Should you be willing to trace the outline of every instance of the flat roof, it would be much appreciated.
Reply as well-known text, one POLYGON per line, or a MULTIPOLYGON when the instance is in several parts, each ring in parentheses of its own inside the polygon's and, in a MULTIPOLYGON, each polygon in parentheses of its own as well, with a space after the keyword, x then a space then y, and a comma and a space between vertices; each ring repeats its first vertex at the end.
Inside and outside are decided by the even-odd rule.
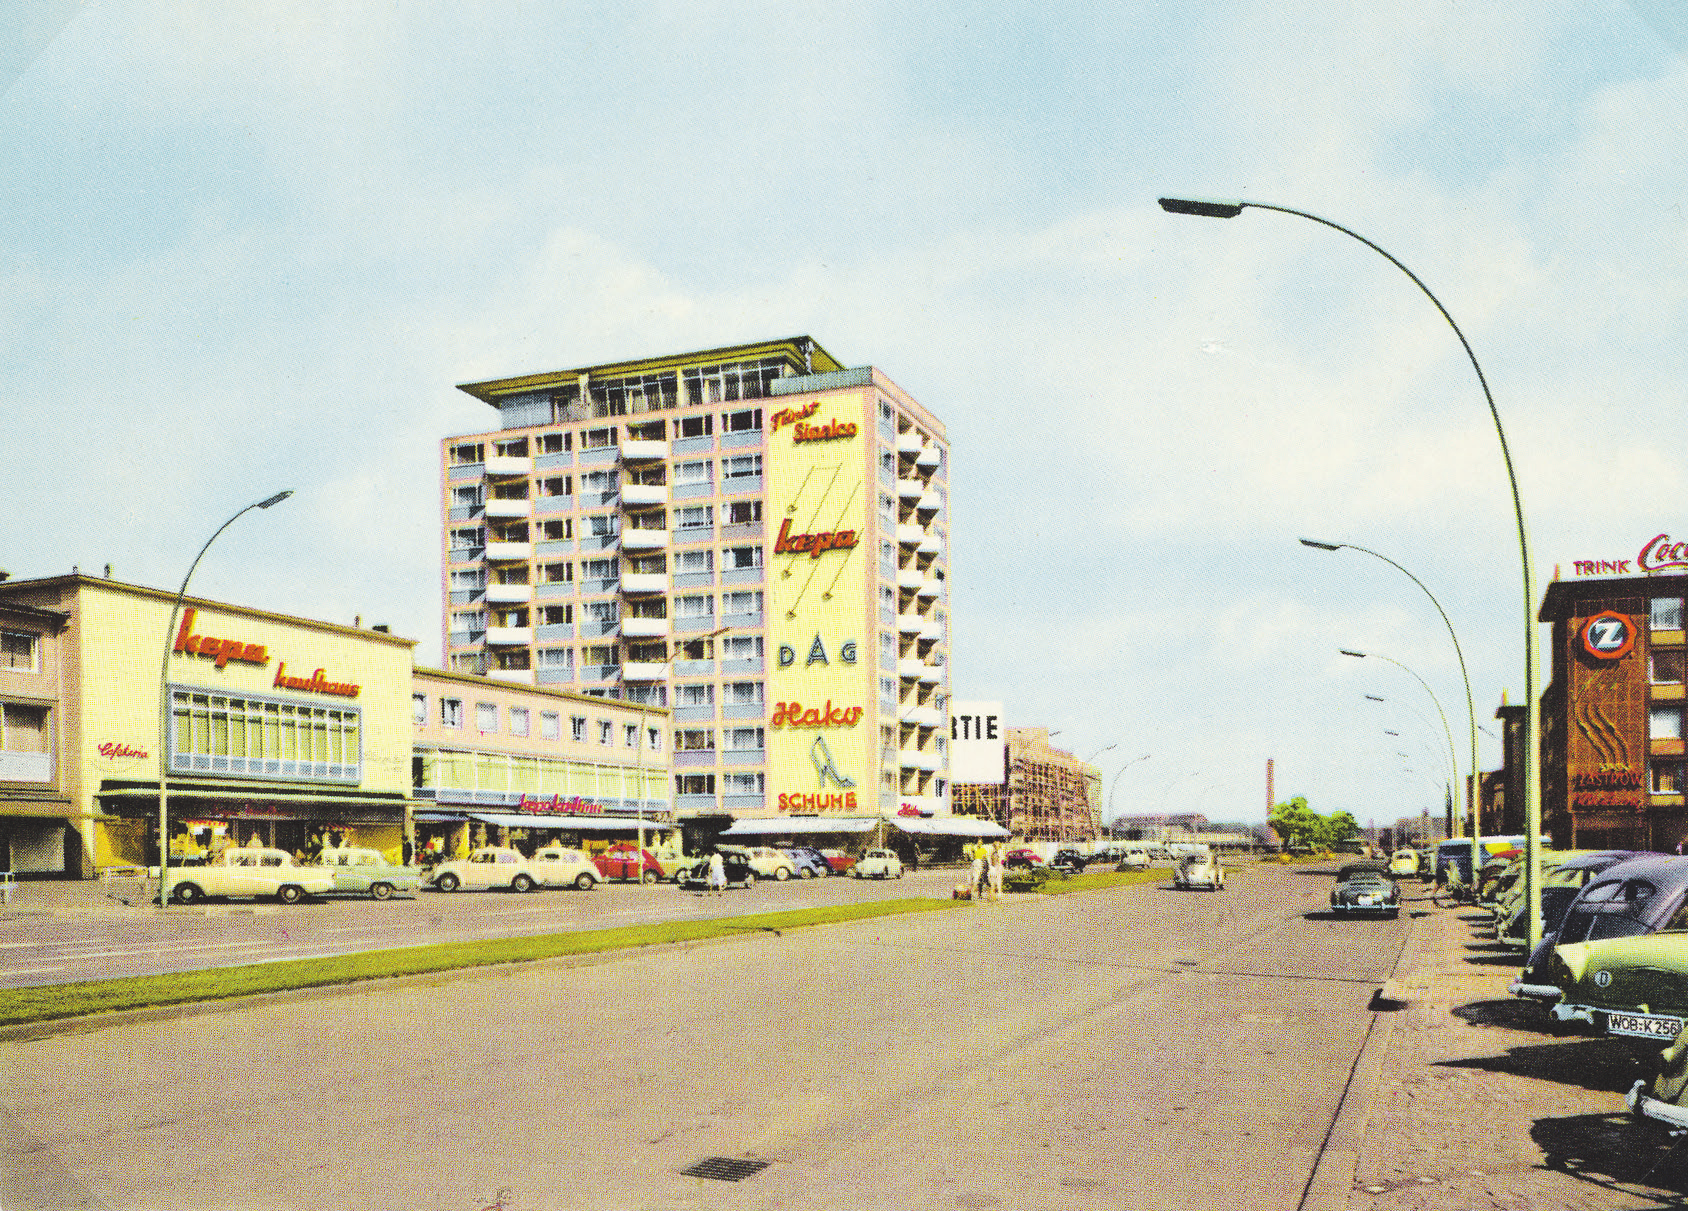
POLYGON ((655 374, 684 368, 771 357, 784 357, 808 373, 827 373, 847 369, 808 335, 646 358, 627 360, 458 385, 459 389, 496 408, 505 396, 572 383, 585 374, 589 379, 625 377, 640 374, 655 374))

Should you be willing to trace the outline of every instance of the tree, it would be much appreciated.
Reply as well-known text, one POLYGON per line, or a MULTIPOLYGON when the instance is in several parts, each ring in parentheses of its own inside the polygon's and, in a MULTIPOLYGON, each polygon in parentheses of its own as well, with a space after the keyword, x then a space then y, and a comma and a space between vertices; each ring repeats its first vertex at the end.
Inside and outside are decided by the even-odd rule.
POLYGON ((1298 842, 1317 847, 1327 847, 1356 835, 1360 829, 1356 820, 1348 811, 1337 811, 1327 818, 1311 810, 1304 796, 1296 796, 1286 802, 1274 805, 1268 817, 1268 823, 1285 843, 1298 842))

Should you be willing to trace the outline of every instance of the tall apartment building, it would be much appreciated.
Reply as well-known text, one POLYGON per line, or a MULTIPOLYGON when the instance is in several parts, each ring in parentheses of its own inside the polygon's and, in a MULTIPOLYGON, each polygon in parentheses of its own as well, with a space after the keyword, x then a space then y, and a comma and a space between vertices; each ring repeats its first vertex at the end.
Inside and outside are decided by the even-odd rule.
POLYGON ((912 808, 925 815, 947 815, 948 592, 948 451, 942 424, 875 367, 846 368, 807 336, 461 385, 461 389, 498 410, 497 428, 442 441, 444 655, 449 670, 670 707, 674 808, 677 816, 880 816, 912 808))

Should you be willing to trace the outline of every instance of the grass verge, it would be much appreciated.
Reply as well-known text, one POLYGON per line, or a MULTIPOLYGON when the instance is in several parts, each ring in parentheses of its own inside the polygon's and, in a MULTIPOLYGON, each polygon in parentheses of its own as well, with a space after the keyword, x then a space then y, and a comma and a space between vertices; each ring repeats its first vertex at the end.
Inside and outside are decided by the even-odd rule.
POLYGON ((458 943, 448 943, 158 975, 0 990, 0 1026, 20 1025, 110 1012, 214 1000, 491 965, 528 962, 566 956, 766 932, 953 908, 958 902, 929 899, 901 899, 695 921, 681 921, 458 943))
POLYGON ((1108 870, 1076 874, 1063 879, 1050 879, 1039 888, 1040 894, 1053 895, 1095 890, 1127 885, 1158 882, 1170 877, 1170 868, 1150 868, 1145 870, 1123 871, 1108 870))

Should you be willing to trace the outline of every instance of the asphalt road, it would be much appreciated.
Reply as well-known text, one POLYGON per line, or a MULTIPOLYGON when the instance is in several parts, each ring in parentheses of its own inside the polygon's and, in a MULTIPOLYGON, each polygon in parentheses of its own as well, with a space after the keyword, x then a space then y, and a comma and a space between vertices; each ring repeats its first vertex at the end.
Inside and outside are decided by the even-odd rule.
POLYGON ((1321 911, 1329 878, 1265 866, 1233 871, 1224 893, 1177 892, 1157 885, 957 907, 954 911, 315 993, 0 1045, 0 1208, 147 1207, 660 1208, 1130 1208, 1297 1208, 1374 1015, 1367 1004, 1398 955, 1409 922, 1330 919, 1321 911), (766 1163, 739 1182, 712 1180, 682 1172, 711 1157, 766 1163))
POLYGON ((13 911, 0 916, 0 988, 169 972, 445 942, 732 915, 905 896, 944 895, 958 876, 954 871, 920 871, 895 881, 836 877, 812 880, 764 881, 714 897, 683 891, 671 884, 608 883, 588 892, 574 890, 422 892, 413 899, 321 898, 290 905, 234 900, 158 909, 135 884, 69 884, 23 886, 13 911))

